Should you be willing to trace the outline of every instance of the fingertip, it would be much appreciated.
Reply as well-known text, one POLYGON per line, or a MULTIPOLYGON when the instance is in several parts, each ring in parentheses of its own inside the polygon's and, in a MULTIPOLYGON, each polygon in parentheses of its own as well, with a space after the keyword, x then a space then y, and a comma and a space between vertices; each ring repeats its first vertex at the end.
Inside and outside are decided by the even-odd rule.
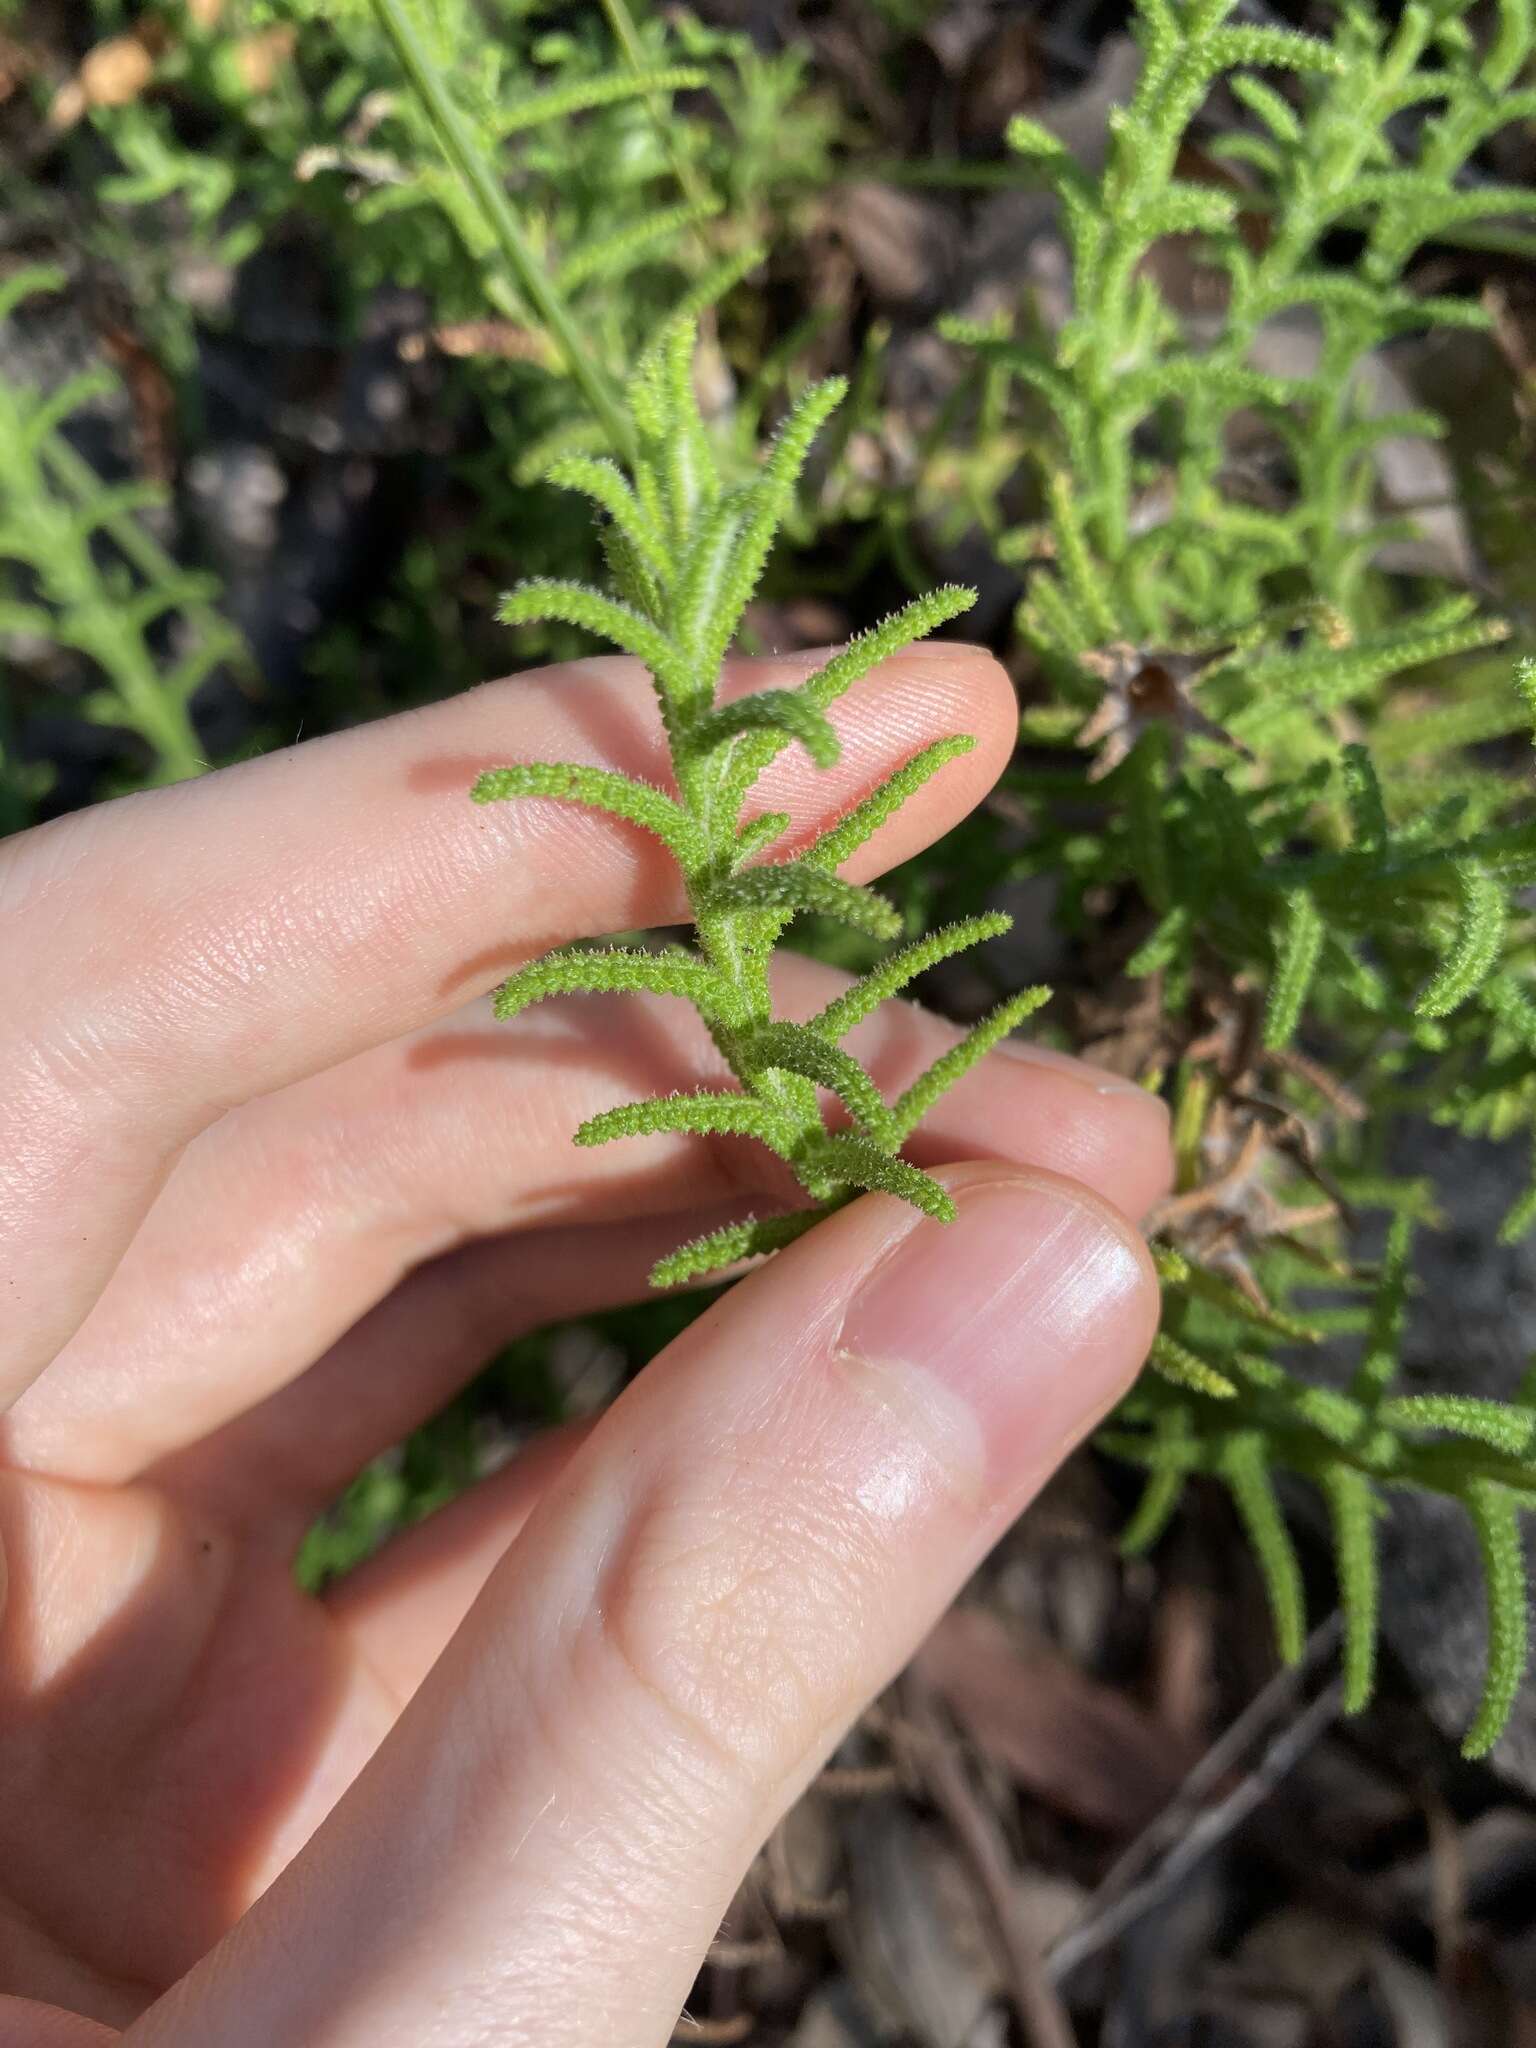
MULTIPOLYGON (((861 795, 935 740, 963 733, 976 743, 970 753, 953 761, 911 798, 850 865, 850 872, 874 873, 940 834, 975 805, 1001 774, 1013 748, 1017 721, 1016 701, 1008 674, 986 650, 949 642, 919 642, 882 662, 858 680, 828 712, 842 745, 838 779, 858 785, 861 795)), ((820 817, 826 810, 828 785, 809 778, 792 748, 765 772, 754 793, 754 808, 788 810, 796 827, 820 817)), ((720 694, 729 699, 771 688, 795 688, 839 650, 830 647, 765 658, 739 658, 729 663, 720 694)))

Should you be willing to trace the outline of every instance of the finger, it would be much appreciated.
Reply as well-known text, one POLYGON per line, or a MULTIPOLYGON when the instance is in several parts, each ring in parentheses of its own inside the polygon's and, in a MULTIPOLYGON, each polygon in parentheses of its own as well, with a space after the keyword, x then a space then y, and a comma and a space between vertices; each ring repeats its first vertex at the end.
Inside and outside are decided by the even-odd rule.
POLYGON ((310 1845, 222 1944, 138 2024, 134 2048, 265 2048, 276 2039, 330 2048, 432 2041, 458 2048, 498 2035, 541 2048, 578 2036, 620 2048, 659 2048, 754 1848, 863 1704, 889 1679, 1006 1523, 1127 1382, 1150 1341, 1157 1293, 1145 1251, 1116 1212, 1069 1183, 1013 1168, 975 1165, 948 1173, 960 1218, 946 1229, 880 1196, 856 1203, 717 1303, 612 1408, 570 1460, 393 1732, 310 1845))
POLYGON ((437 1413, 507 1342, 560 1318, 593 1313, 642 1298, 652 1264, 678 1244, 730 1220, 727 1211, 711 1209, 588 1227, 564 1227, 484 1240, 429 1263, 410 1276, 388 1301, 360 1322, 307 1373, 212 1435, 154 1465, 150 1474, 157 1486, 211 1514, 266 1548, 285 1554, 370 1459, 437 1413))
MULTIPOLYGON (((677 871, 643 832, 554 801, 471 806, 467 792, 478 770, 511 760, 576 759, 665 783, 667 755, 648 686, 633 662, 597 660, 527 674, 429 708, 50 824, 8 843, 0 876, 10 959, 24 962, 0 1013, 0 1157, 0 1268, 5 1272, 7 1343, 0 1371, 0 1410, 46 1365, 101 1289, 179 1148, 226 1110, 441 1017, 522 960, 567 939, 665 921, 683 910, 677 871)), ((763 807, 787 811, 800 838, 836 815, 925 743, 953 731, 974 733, 978 747, 924 787, 848 866, 864 876, 913 851, 974 803, 999 772, 1011 741, 1014 702, 1004 673, 979 651, 932 649, 897 657, 850 692, 836 713, 845 748, 837 766, 818 772, 793 747, 765 774, 757 793, 763 807)), ((735 665, 732 690, 790 682, 816 664, 816 656, 735 665)))
POLYGON ((0 1996, 0 2048, 105 2048, 122 2038, 117 2030, 31 2000, 0 1996))
POLYGON ((586 1421, 546 1431, 503 1469, 386 1546, 380 1553, 341 1580, 326 1597, 327 1610, 355 1652, 402 1706, 420 1686, 542 1496, 559 1477, 594 1425, 586 1421))
MULTIPOLYGON (((4 1430, 8 1456, 33 1468, 91 1480, 123 1480, 218 1429, 294 1378, 423 1262, 466 1240, 564 1220, 637 1217, 720 1200, 788 1206, 797 1196, 791 1174, 766 1148, 673 1135, 579 1150, 570 1137, 584 1118, 624 1100, 722 1084, 730 1075, 700 1019, 686 1006, 666 998, 573 999, 499 1026, 475 1012, 234 1111, 189 1147, 100 1302, 51 1369, 19 1402, 4 1430)), ((1021 1045, 970 1074, 937 1108, 912 1150, 927 1161, 992 1156, 1045 1167, 1082 1181, 1134 1216, 1165 1191, 1171 1168, 1163 1104, 1115 1075, 1021 1045)), ((888 1003, 848 1039, 889 1100, 956 1040, 957 1028, 911 1005, 888 1003)), ((847 982, 830 970, 786 957, 778 981, 785 1012, 809 1018, 847 982)), ((420 1351, 413 1373, 441 1385, 434 1346, 420 1351)), ((358 1464, 393 1438, 378 1438, 362 1451, 358 1464)), ((508 1261, 509 1303, 521 1292, 508 1261)))

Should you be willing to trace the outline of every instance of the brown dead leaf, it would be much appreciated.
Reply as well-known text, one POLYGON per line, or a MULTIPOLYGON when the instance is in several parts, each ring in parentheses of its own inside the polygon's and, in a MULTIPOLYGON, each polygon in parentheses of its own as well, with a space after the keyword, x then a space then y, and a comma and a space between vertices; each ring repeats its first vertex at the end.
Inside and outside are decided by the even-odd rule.
POLYGON ((952 1610, 929 1637, 916 1661, 922 1678, 943 1696, 976 1745, 1038 1799, 1069 1817, 1120 1836, 1136 1833, 1171 1798, 1190 1760, 1183 1747, 1130 1699, 1084 1674, 1042 1637, 1022 1648, 999 1621, 979 1608, 952 1610))
POLYGON ((33 52, 24 45, 7 36, 0 36, 0 105, 8 100, 37 67, 37 60, 33 52))
POLYGON ((850 1904, 848 1917, 833 1929, 834 1944, 867 2009, 885 2032, 931 2048, 965 2048, 998 1992, 999 1978, 978 1921, 973 1892, 954 1854, 937 1830, 918 1821, 898 1799, 875 1799, 855 1809, 847 1822, 850 1904))
POLYGON ((241 39, 236 45, 234 53, 236 67, 243 84, 254 94, 269 91, 281 70, 291 56, 296 43, 296 32, 291 26, 279 25, 241 39))
POLYGON ((142 466, 146 474, 159 483, 169 484, 174 468, 175 392, 170 380, 155 355, 130 328, 114 322, 105 323, 101 329, 103 348, 122 376, 132 406, 142 466))
POLYGON ((85 56, 74 75, 56 93, 48 114, 49 125, 58 130, 73 127, 91 108, 124 106, 141 96, 153 79, 157 46, 162 39, 151 30, 138 28, 96 44, 85 56))
POLYGON ((937 302, 943 295, 956 248, 952 225, 946 209, 932 198, 870 181, 847 186, 829 212, 829 223, 855 261, 875 299, 891 305, 937 302))
POLYGON ((207 31, 216 27, 224 12, 224 0, 185 0, 188 18, 196 29, 207 31))
POLYGON ((481 356, 513 361, 537 361, 543 358, 543 344, 531 331, 504 320, 484 319, 439 325, 426 335, 412 334, 402 337, 398 351, 405 361, 419 361, 425 358, 429 345, 441 354, 457 359, 481 356))
POLYGON ((961 85, 958 112, 961 134, 971 146, 984 146, 1000 141, 1012 116, 1034 106, 1044 91, 1046 76, 1040 26, 1035 20, 1023 16, 1004 19, 972 50, 961 85))

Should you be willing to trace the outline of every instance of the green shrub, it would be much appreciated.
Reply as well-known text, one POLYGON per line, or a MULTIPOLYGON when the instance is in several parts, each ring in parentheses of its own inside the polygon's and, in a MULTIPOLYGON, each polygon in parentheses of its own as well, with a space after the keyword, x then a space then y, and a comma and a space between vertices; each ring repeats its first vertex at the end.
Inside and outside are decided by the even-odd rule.
MULTIPOLYGON (((1148 1474, 1130 1545, 1153 1543, 1196 1473, 1226 1485, 1262 1563, 1282 1652, 1297 1655, 1304 1631, 1301 1571, 1274 1482, 1295 1473, 1320 1489, 1335 1527, 1351 1707, 1372 1690, 1378 1600, 1375 1526, 1386 1489, 1425 1488, 1466 1508, 1486 1561, 1491 1655, 1470 1753, 1497 1739, 1526 1663, 1526 1585, 1517 1518, 1536 1490, 1536 1401, 1397 1391, 1418 1231, 1436 1222, 1435 1191, 1387 1172, 1393 1130, 1412 1117, 1529 1146, 1536 1128, 1536 828, 1527 752, 1536 688, 1505 623, 1451 584, 1392 572, 1389 549, 1413 524, 1380 508, 1383 447, 1444 430, 1429 411, 1373 412, 1366 369, 1404 335, 1487 324, 1482 302, 1455 286, 1457 251, 1533 255, 1536 194, 1492 175, 1487 146, 1507 124, 1536 118, 1528 0, 1334 7, 1314 35, 1234 23, 1234 0, 1139 0, 1140 75, 1095 175, 1032 118, 1011 126, 1012 177, 1055 192, 1072 263, 1073 311, 1055 333, 1031 300, 1006 319, 941 325, 957 380, 914 440, 889 393, 876 325, 811 469, 802 465, 834 394, 809 373, 824 314, 775 327, 756 282, 764 243, 785 263, 855 124, 782 58, 687 20, 633 22, 623 2, 548 34, 530 2, 250 0, 241 25, 294 30, 292 64, 261 94, 188 21, 165 74, 219 128, 220 152, 192 147, 158 97, 92 114, 96 141, 115 157, 90 243, 130 273, 157 209, 225 261, 295 214, 326 234, 353 302, 386 277, 421 286, 438 322, 501 321, 521 346, 454 365, 483 428, 474 534, 423 576, 435 604, 464 560, 518 556, 534 573, 502 617, 628 646, 652 673, 671 745, 674 793, 527 763, 481 778, 477 801, 535 793, 609 805, 660 835, 683 869, 698 931, 695 948, 562 951, 517 975, 497 999, 503 1015, 557 989, 637 987, 684 995, 705 1014, 741 1092, 627 1107, 595 1120, 580 1142, 657 1128, 748 1130, 786 1156, 820 1211, 871 1185, 941 1209, 935 1184, 899 1159, 901 1140, 943 1082, 1040 999, 1012 993, 931 1078, 891 1105, 836 1042, 856 1016, 958 947, 999 931, 998 886, 1044 876, 1069 948, 1050 1026, 1169 1098, 1179 1181, 1152 1224, 1166 1307, 1150 1366, 1099 1442, 1148 1474), (1011 647, 1026 699, 1005 797, 878 895, 838 881, 836 862, 941 756, 932 749, 803 858, 775 863, 770 822, 739 828, 752 779, 784 744, 827 758, 826 703, 877 655, 954 613, 924 563, 970 522, 1023 582, 1011 647), (907 584, 914 600, 795 692, 719 707, 717 670, 782 529, 791 588, 829 533, 869 587, 907 584), (765 963, 794 916, 810 911, 907 944, 808 1028, 771 1018, 765 963), (1199 335, 1158 282, 1171 243, 1197 263, 1213 314, 1199 335), (1309 320, 1315 364, 1280 376, 1261 361, 1268 322, 1309 320), (601 533, 529 515, 552 484, 595 499, 601 533), (818 1089, 841 1101, 852 1131, 828 1128, 818 1089), (1454 288, 1425 291, 1425 251, 1454 288), (917 911, 951 921, 923 939, 917 911)), ((21 582, 4 623, 86 655, 106 680, 91 712, 139 732, 163 775, 196 765, 185 705, 216 632, 171 668, 143 630, 173 605, 207 625, 207 593, 126 534, 131 511, 51 454, 61 404, 12 395, 0 438, 31 450, 6 518, 21 582), (129 563, 102 567, 102 529, 129 563)), ((668 1283, 787 1240, 806 1218, 743 1224, 661 1262, 668 1283)), ((35 796, 0 725, 0 787, 14 819, 35 796)), ((190 324, 162 313, 163 359, 190 362, 190 324)), ((1536 1226, 1536 1184, 1505 1220, 1510 1239, 1536 1226)), ((399 1490, 374 1486, 363 1506, 372 1531, 399 1490)))

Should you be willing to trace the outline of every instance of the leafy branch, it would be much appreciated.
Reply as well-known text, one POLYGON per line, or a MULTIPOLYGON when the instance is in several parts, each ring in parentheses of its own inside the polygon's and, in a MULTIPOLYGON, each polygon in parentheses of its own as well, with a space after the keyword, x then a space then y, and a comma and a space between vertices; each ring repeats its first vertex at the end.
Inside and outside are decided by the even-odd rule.
POLYGON ((794 688, 734 699, 721 696, 721 666, 789 509, 813 438, 844 392, 839 379, 810 388, 788 414, 754 474, 743 483, 725 484, 693 390, 694 328, 681 321, 640 365, 628 389, 633 465, 565 460, 553 476, 590 497, 601 513, 613 594, 551 580, 527 584, 505 599, 500 616, 511 624, 558 617, 608 639, 646 665, 669 746, 672 789, 574 763, 525 763, 483 773, 472 792, 478 803, 539 796, 598 809, 651 832, 677 861, 696 929, 697 949, 567 948, 522 968, 496 994, 496 1014, 509 1018, 534 1001, 578 991, 625 991, 681 997, 702 1016, 734 1085, 627 1104, 592 1117, 575 1135, 579 1145, 668 1131, 752 1137, 785 1160, 808 1201, 803 1211, 726 1226, 662 1259, 652 1280, 673 1285, 777 1248, 862 1190, 882 1189, 944 1220, 954 1213, 942 1186, 900 1155, 920 1116, 994 1044, 1045 1001, 1045 990, 1027 989, 999 1005, 892 1103, 841 1041, 866 1014, 938 960, 1003 931, 1010 920, 996 913, 913 942, 881 963, 805 1024, 775 1015, 769 970, 775 947, 793 918, 810 911, 880 939, 897 937, 902 921, 885 897, 835 872, 913 792, 973 743, 961 734, 924 748, 795 856, 774 856, 789 819, 753 804, 761 774, 786 747, 799 746, 819 768, 837 761, 840 742, 826 714, 841 696, 880 662, 968 608, 972 592, 940 588, 860 636, 794 688))

